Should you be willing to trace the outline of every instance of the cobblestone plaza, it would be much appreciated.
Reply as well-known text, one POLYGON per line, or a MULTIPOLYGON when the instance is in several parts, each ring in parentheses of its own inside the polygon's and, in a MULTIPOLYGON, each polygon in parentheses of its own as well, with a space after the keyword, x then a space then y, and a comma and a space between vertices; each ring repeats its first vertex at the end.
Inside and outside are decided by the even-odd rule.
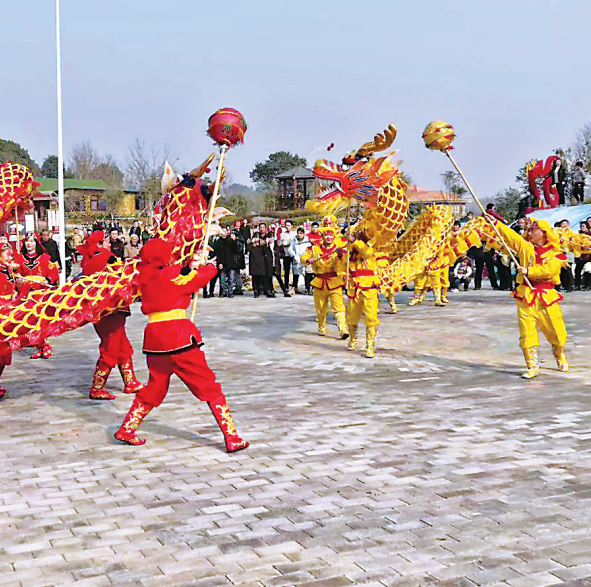
MULTIPOLYGON (((53 341, 55 359, 30 362, 28 350, 18 352, 2 380, 10 396, 0 403, 2 423, 0 430, 0 587, 84 586, 91 587, 225 586, 276 587, 287 586, 498 587, 591 586, 591 380, 589 368, 591 295, 572 292, 563 305, 569 327, 569 374, 558 373, 548 344, 541 345, 542 375, 529 383, 519 378, 524 363, 517 342, 516 307, 506 292, 456 292, 447 308, 434 308, 431 300, 416 308, 404 306, 409 294, 400 294, 401 312, 394 317, 384 302, 377 358, 365 360, 362 350, 347 352, 332 321, 327 338, 317 337, 311 297, 210 299, 201 301, 198 319, 206 344, 204 349, 223 386, 241 435, 252 443, 247 451, 226 455, 222 437, 209 410, 175 378, 166 402, 148 416, 140 431, 148 444, 136 447, 119 444, 112 438, 132 399, 120 393, 114 402, 92 402, 85 398, 97 356, 98 339, 90 325, 53 341)), ((135 305, 127 330, 136 350, 137 375, 145 382, 148 373, 140 351, 144 319, 135 305)), ((122 389, 117 372, 110 379, 112 389, 122 389)))

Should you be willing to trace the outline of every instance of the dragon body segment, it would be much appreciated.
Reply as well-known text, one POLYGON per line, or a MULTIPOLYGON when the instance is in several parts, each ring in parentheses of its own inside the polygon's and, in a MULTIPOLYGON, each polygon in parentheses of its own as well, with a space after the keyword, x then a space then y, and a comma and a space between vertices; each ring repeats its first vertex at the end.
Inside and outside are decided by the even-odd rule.
MULTIPOLYGON (((26 299, 13 301, 0 307, 0 340, 7 340, 13 349, 36 344, 46 338, 60 335, 90 322, 97 322, 101 317, 125 307, 139 298, 137 260, 131 259, 124 262, 120 261, 108 266, 101 272, 69 282, 57 289, 32 292, 26 299)), ((207 208, 207 203, 202 192, 202 181, 196 177, 206 171, 204 165, 162 197, 158 205, 160 217, 154 234, 173 245, 173 258, 175 262, 184 262, 190 259, 202 244, 207 208)), ((26 188, 21 184, 9 193, 0 189, 0 210, 4 210, 4 199, 14 198, 13 193, 20 193, 26 188)), ((23 181, 27 182, 28 178, 25 173, 23 181)))
POLYGON ((386 295, 395 293, 405 284, 416 278, 435 258, 440 256, 440 252, 449 235, 453 222, 453 215, 447 206, 432 205, 426 208, 410 226, 391 250, 388 263, 378 269, 381 282, 380 291, 386 295))

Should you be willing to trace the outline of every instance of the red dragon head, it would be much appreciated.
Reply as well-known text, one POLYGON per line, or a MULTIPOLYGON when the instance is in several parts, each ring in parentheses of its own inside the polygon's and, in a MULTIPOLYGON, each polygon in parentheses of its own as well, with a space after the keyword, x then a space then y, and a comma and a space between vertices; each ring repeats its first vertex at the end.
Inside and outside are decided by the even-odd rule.
POLYGON ((33 190, 41 184, 34 181, 31 171, 23 165, 7 161, 0 164, 0 224, 4 222, 13 211, 16 206, 22 209, 30 201, 33 190))

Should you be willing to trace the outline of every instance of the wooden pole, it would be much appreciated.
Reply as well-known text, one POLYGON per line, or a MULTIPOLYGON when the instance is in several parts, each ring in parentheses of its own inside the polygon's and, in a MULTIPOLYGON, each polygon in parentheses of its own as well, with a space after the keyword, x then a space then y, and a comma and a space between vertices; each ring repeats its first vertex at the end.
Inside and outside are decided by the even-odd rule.
POLYGON ((19 251, 20 246, 19 231, 18 206, 15 206, 15 225, 16 245, 16 250, 19 254, 20 253, 20 249, 19 251))
MULTIPOLYGON (((206 262, 208 254, 208 244, 211 233, 211 229, 214 211, 218 197, 223 168, 223 163, 228 147, 225 145, 220 145, 220 156, 219 160, 216 180, 214 186, 214 191, 210 200, 208 216, 205 234, 204 236, 202 249, 200 255, 200 261, 202 265, 206 262)), ((193 301, 191 312, 191 321, 194 321, 195 317, 199 292, 196 292, 193 301)))
MULTIPOLYGON (((512 251, 506 243, 498 229, 487 213, 474 191, 454 159, 447 149, 444 152, 464 182, 469 192, 481 210, 485 219, 487 220, 497 235, 502 245, 504 246, 512 260, 518 267, 522 266, 520 262, 517 260, 512 251)), ((525 274, 522 276, 527 286, 533 289, 533 286, 525 274)))
MULTIPOLYGON (((56 0, 56 45, 57 67, 57 114, 58 148, 58 210, 59 250, 59 254, 61 262, 60 277, 60 284, 63 285, 66 281, 65 239, 65 207, 64 184, 63 130, 62 115, 62 93, 61 70, 61 51, 60 18, 60 0, 56 0)), ((54 227, 47 227, 51 229, 54 227)))

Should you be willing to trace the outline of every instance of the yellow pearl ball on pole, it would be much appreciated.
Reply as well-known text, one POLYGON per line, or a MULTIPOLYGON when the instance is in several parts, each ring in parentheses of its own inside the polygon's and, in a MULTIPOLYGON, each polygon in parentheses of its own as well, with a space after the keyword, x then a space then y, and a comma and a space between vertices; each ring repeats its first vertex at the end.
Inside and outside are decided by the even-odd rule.
POLYGON ((444 121, 434 121, 427 125, 422 135, 426 147, 432 150, 446 151, 452 148, 452 144, 456 137, 453 126, 444 121))

